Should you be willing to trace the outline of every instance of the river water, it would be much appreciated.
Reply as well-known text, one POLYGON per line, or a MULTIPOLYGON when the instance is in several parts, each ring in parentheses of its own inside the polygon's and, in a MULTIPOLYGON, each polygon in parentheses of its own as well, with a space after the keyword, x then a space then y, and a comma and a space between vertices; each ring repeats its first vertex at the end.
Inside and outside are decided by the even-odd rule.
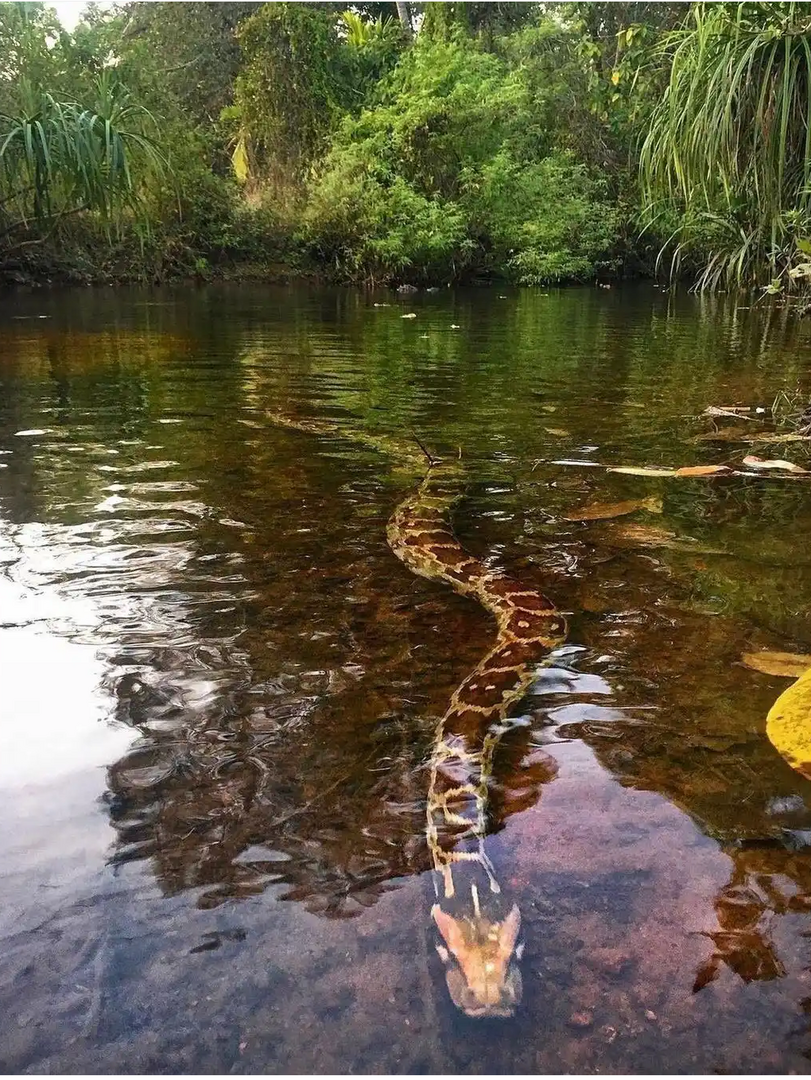
MULTIPOLYGON (((811 1052, 811 788, 765 739, 765 715, 788 681, 747 669, 740 656, 763 648, 811 652, 811 502, 805 481, 779 477, 655 478, 560 462, 669 466, 738 462, 754 445, 703 437, 727 425, 700 415, 708 405, 770 406, 778 391, 811 393, 811 325, 766 307, 639 288, 509 292, 477 290, 410 297, 331 290, 209 285, 198 289, 79 291, 4 297, 0 311, 0 808, 1 1063, 5 1071, 266 1072, 810 1071, 811 1052), (413 432, 432 450, 461 453, 467 480, 454 525, 469 550, 554 598, 571 631, 521 708, 526 721, 505 737, 494 768, 489 852, 520 902, 525 929, 524 1002, 512 1020, 468 1020, 449 1003, 430 923, 431 885, 423 835, 427 761, 436 718, 493 638, 489 618, 478 605, 409 572, 386 547, 385 521, 409 485, 396 461, 356 434, 410 441, 413 432), (593 503, 649 500, 631 516, 583 521, 593 503), (313 435, 274 424, 273 412, 333 424, 334 434, 313 435)), ((809 455, 800 443, 753 451, 802 463, 809 455)))

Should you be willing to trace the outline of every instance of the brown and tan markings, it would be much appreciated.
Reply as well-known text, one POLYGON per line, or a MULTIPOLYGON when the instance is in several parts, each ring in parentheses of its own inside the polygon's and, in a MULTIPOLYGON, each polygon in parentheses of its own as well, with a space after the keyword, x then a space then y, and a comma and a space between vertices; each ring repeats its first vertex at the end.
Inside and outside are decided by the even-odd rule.
MULTIPOLYGON (((450 585, 456 592, 474 599, 496 619, 497 631, 494 645, 452 694, 447 712, 437 722, 430 760, 426 813, 426 838, 435 874, 436 900, 430 912, 443 941, 437 948, 446 966, 446 981, 453 1002, 470 1017, 511 1016, 521 998, 519 907, 503 893, 485 849, 493 758, 499 739, 510 727, 508 716, 526 693, 542 660, 566 639, 566 621, 545 596, 481 562, 461 546, 450 524, 450 511, 461 492, 462 470, 459 460, 440 461, 429 457, 427 472, 419 486, 397 506, 387 525, 387 538, 393 553, 418 575, 450 585)), ((423 453, 393 440, 352 435, 355 439, 379 447, 412 467, 425 459, 423 453)), ((275 422, 320 434, 335 434, 336 428, 316 421, 294 421, 274 415, 275 422)))

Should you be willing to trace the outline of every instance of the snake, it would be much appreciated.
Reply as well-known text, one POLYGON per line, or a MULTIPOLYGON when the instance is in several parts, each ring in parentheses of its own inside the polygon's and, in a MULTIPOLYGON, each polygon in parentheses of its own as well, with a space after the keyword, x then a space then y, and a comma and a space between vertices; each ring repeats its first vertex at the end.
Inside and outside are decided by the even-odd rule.
MULTIPOLYGON (((396 506, 386 526, 387 541, 394 555, 415 575, 450 586, 456 593, 474 600, 495 619, 496 635, 484 657, 453 691, 445 713, 436 721, 427 768, 428 776, 425 817, 425 836, 432 866, 435 893, 430 915, 438 934, 436 948, 444 967, 447 987, 452 1003, 469 1017, 512 1017, 523 996, 519 963, 523 950, 520 908, 502 887, 487 849, 489 791, 495 751, 502 736, 520 721, 509 718, 536 678, 538 669, 566 639, 567 625, 563 614, 540 592, 491 567, 464 548, 453 530, 452 511, 464 491, 464 469, 460 456, 439 458, 428 452, 415 436, 416 448, 391 437, 354 434, 353 438, 396 456, 411 472, 419 466, 423 478, 396 506)), ((315 434, 344 434, 328 422, 271 414, 273 422, 315 434)))

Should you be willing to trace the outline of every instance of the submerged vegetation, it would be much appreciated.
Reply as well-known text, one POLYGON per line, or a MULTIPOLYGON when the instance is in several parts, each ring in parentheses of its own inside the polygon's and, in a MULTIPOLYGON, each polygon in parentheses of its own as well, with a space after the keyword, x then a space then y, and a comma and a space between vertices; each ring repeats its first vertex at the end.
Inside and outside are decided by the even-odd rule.
POLYGON ((772 293, 804 287, 811 273, 811 13, 800 3, 360 3, 134 3, 101 8, 90 3, 74 32, 66 33, 43 3, 0 4, 0 281, 160 280, 178 276, 311 274, 346 282, 433 284, 495 280, 534 285, 660 272, 682 275, 704 287, 758 286, 772 293))

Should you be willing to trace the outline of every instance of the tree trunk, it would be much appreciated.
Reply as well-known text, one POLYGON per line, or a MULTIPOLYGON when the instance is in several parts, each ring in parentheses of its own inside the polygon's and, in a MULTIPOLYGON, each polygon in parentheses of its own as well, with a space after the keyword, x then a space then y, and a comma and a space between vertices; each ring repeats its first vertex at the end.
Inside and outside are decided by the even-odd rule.
POLYGON ((413 30, 409 8, 408 0, 396 0, 396 4, 398 15, 406 35, 410 40, 413 36, 413 30))

